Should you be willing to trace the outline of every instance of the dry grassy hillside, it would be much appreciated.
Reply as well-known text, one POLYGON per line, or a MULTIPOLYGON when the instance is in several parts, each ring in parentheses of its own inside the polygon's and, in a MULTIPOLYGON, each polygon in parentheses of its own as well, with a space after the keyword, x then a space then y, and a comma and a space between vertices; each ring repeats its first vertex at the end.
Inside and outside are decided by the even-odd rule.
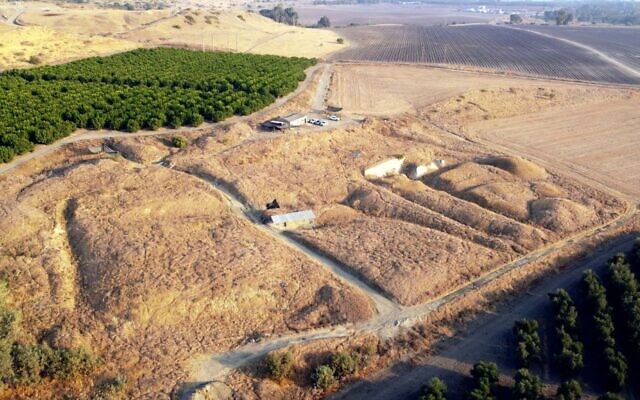
POLYGON ((622 211, 623 205, 614 198, 591 188, 577 184, 521 158, 498 156, 477 145, 462 141, 431 126, 429 122, 406 116, 388 121, 373 119, 361 126, 314 134, 288 135, 266 140, 250 141, 225 149, 212 137, 207 136, 195 141, 193 146, 170 157, 177 169, 219 180, 260 211, 275 197, 285 212, 312 208, 319 216, 314 229, 296 231, 297 238, 336 258, 402 304, 415 304, 442 293, 454 286, 530 251, 578 231, 608 220, 622 211), (416 181, 410 181, 405 177, 368 181, 363 176, 363 169, 393 154, 405 154, 407 164, 426 164, 435 159, 445 159, 447 166, 416 181))
POLYGON ((222 12, 203 10, 186 11, 178 16, 120 35, 123 38, 149 45, 173 45, 200 48, 222 50, 291 56, 319 57, 347 46, 337 43, 337 34, 327 30, 301 28, 276 23, 255 13, 226 11, 222 12))
POLYGON ((321 267, 280 244, 230 213, 225 202, 206 184, 186 175, 157 166, 145 167, 123 160, 95 159, 52 170, 36 176, 17 175, 3 180, 4 191, 0 203, 0 270, 4 271, 22 313, 28 333, 37 335, 53 326, 47 337, 55 343, 87 346, 105 359, 104 369, 112 374, 123 373, 129 378, 128 397, 168 394, 179 381, 187 381, 181 364, 199 353, 223 350, 250 338, 364 319, 372 315, 372 307, 362 293, 346 287, 321 267))
POLYGON ((44 27, 11 27, 4 25, 0 25, 0 34, 2 38, 0 45, 0 70, 6 69, 31 67, 41 63, 50 64, 93 56, 110 54, 133 49, 140 46, 122 39, 99 37, 84 37, 63 33, 44 27), (30 58, 37 57, 37 61, 30 58))
POLYGON ((92 36, 97 35, 113 35, 140 28, 146 25, 171 16, 173 12, 169 10, 128 11, 124 10, 96 9, 92 8, 82 9, 72 9, 59 7, 48 10, 28 10, 20 15, 19 19, 22 24, 29 26, 44 26, 61 32, 92 36))

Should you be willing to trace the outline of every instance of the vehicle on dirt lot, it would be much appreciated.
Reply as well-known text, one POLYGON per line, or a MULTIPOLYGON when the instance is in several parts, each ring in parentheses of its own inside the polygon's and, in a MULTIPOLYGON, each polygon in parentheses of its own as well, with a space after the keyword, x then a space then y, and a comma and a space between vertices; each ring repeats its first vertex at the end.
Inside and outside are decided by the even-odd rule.
POLYGON ((332 115, 328 117, 329 120, 334 121, 340 121, 340 117, 339 117, 335 115, 332 115))
POLYGON ((316 125, 318 121, 317 119, 310 119, 309 118, 308 123, 316 125))

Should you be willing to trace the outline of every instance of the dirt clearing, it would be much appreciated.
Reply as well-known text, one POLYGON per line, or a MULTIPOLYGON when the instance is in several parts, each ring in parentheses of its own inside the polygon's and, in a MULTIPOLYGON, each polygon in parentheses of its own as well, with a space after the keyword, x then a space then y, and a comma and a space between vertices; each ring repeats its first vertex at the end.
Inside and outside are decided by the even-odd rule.
POLYGON ((640 137, 637 130, 640 125, 640 97, 636 94, 627 99, 567 107, 556 108, 538 113, 521 115, 510 118, 476 122, 470 125, 468 130, 480 137, 513 149, 520 153, 542 159, 551 164, 563 164, 571 168, 575 167, 604 184, 640 199, 640 158, 636 156, 640 151, 640 137))
MULTIPOLYGON (((405 112, 415 112, 431 104, 448 99, 454 100, 457 96, 473 90, 482 90, 488 98, 494 89, 503 88, 507 91, 510 87, 535 89, 539 87, 550 88, 567 88, 571 86, 557 82, 537 81, 471 72, 449 71, 443 69, 405 65, 381 65, 339 64, 334 67, 334 73, 328 101, 330 105, 344 107, 346 111, 366 115, 387 116, 405 112)), ((535 102, 540 102, 540 98, 535 98, 535 102)))

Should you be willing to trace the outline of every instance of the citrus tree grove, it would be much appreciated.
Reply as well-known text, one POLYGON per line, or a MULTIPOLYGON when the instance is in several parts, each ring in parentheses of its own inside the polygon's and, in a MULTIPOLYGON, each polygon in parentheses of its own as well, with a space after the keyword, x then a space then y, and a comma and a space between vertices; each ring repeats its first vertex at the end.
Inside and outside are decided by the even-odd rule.
POLYGON ((277 98, 293 91, 305 76, 304 70, 315 63, 313 59, 215 52, 199 52, 181 49, 141 49, 108 57, 96 57, 57 66, 47 66, 26 70, 12 70, 0 74, 0 162, 10 161, 14 155, 32 151, 34 144, 47 144, 67 135, 78 128, 119 130, 133 132, 142 129, 154 130, 163 127, 197 126, 204 121, 219 121, 234 115, 246 115, 265 107, 277 98))

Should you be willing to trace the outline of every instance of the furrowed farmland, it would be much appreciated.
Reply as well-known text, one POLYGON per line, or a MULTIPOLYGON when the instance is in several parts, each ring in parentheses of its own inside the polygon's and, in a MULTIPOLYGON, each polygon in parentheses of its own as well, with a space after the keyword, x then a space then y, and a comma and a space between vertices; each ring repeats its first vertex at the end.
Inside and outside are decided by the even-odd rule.
POLYGON ((495 26, 474 25, 453 27, 399 26, 357 27, 344 29, 340 32, 357 45, 336 55, 337 59, 348 61, 360 61, 418 63, 443 65, 484 70, 497 70, 517 74, 586 81, 632 84, 640 82, 639 78, 633 76, 586 50, 555 39, 520 30, 513 30, 495 26))
POLYGON ((164 126, 175 128, 186 125, 197 126, 205 120, 219 121, 235 114, 246 115, 265 107, 277 98, 294 90, 305 76, 304 70, 315 62, 310 59, 224 53, 208 53, 174 49, 134 50, 133 51, 105 58, 96 57, 64 65, 9 71, 0 76, 0 162, 10 161, 14 155, 31 151, 34 144, 48 144, 71 133, 77 128, 122 130, 132 132, 142 129, 154 130, 164 126))
POLYGON ((532 26, 525 29, 531 30, 556 37, 573 41, 592 47, 630 66, 640 69, 640 28, 602 27, 574 27, 552 26, 532 26))

